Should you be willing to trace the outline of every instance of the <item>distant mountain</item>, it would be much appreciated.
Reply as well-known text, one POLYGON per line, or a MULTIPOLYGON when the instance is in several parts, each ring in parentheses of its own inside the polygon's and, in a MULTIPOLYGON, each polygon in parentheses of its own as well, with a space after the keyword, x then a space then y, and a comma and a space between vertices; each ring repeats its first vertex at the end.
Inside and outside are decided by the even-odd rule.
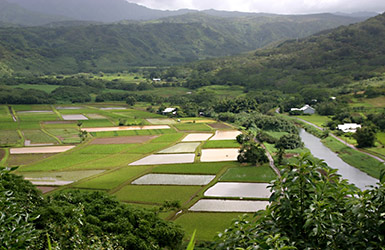
POLYGON ((371 12, 361 12, 349 13, 337 12, 332 14, 343 16, 346 16, 356 18, 362 18, 367 19, 371 17, 377 16, 377 15, 381 13, 371 12))
POLYGON ((7 0, 10 2, 17 4, 26 9, 52 15, 66 16, 72 19, 79 20, 103 22, 114 22, 127 19, 130 20, 151 20, 169 16, 185 14, 191 12, 191 10, 169 11, 154 10, 137 4, 127 2, 126 0, 7 0))
MULTIPOLYGON (((7 1, 18 5, 27 10, 49 15, 67 17, 67 19, 86 21, 107 22, 107 23, 116 22, 124 20, 134 20, 138 21, 153 20, 167 17, 183 15, 189 13, 204 13, 212 16, 236 18, 241 17, 268 17, 279 16, 279 15, 264 13, 251 13, 232 11, 207 10, 201 11, 187 9, 183 9, 175 11, 166 11, 151 9, 134 3, 130 3, 125 0, 7 0, 7 1)), ((343 15, 354 18, 358 18, 357 21, 361 21, 372 16, 373 13, 366 13, 352 14, 349 16, 348 14, 338 13, 338 15, 343 15)))
POLYGON ((11 3, 6 0, 0 0, 0 20, 3 24, 0 23, 0 26, 4 27, 5 26, 23 25, 30 26, 34 26, 43 25, 52 22, 62 21, 67 20, 71 20, 68 18, 46 14, 44 14, 25 9, 14 3, 11 3))
POLYGON ((0 29, 0 62, 15 72, 61 72, 102 71, 114 71, 123 70, 130 66, 167 65, 174 65, 209 58, 233 55, 253 50, 267 45, 271 43, 292 38, 301 38, 323 30, 354 22, 354 18, 336 16, 328 14, 300 16, 247 17, 235 18, 221 18, 198 13, 145 22, 133 22, 105 25, 98 25, 87 22, 80 22, 78 26, 72 26, 73 22, 53 24, 43 27, 4 29, 0 29))
MULTIPOLYGON (((209 60, 192 64, 189 69, 195 71, 192 75, 202 79, 207 79, 213 84, 239 84, 244 86, 249 90, 265 88, 278 89, 294 93, 305 86, 310 84, 314 90, 320 87, 337 87, 350 82, 382 75, 385 70, 385 13, 369 19, 364 22, 338 28, 302 39, 292 39, 281 43, 275 48, 258 50, 253 53, 229 58, 209 60)), ((191 82, 200 82, 195 80, 191 82)))

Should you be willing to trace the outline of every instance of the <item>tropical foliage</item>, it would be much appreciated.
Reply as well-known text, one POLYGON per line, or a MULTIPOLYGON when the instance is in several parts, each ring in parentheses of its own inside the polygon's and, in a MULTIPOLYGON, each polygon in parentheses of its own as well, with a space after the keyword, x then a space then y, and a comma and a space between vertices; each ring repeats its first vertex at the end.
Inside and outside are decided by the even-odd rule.
POLYGON ((340 178, 336 171, 328 168, 324 162, 312 159, 309 155, 304 155, 299 158, 297 163, 288 165, 282 171, 278 180, 272 182, 271 189, 273 193, 270 199, 271 204, 263 211, 257 214, 254 220, 240 219, 218 237, 215 249, 364 249, 382 249, 385 243, 385 212, 384 199, 385 183, 383 182, 377 186, 365 191, 361 191, 340 178))

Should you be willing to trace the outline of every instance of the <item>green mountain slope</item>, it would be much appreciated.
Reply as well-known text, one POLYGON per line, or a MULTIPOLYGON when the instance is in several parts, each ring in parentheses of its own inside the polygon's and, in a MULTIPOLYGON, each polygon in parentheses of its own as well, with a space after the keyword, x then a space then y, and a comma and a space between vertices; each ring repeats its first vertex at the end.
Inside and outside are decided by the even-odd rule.
POLYGON ((107 25, 93 25, 88 23, 78 26, 56 27, 6 28, 0 29, 0 62, 16 72, 53 72, 62 73, 88 71, 114 71, 123 70, 130 66, 151 65, 165 65, 178 64, 208 58, 233 55, 252 50, 280 40, 291 38, 303 37, 316 32, 356 21, 350 17, 341 17, 330 15, 313 15, 297 17, 293 16, 230 18, 222 18, 199 14, 194 14, 143 23, 135 23, 107 25))
POLYGON ((289 92, 295 92, 305 84, 320 84, 324 86, 338 86, 347 82, 372 77, 385 71, 385 13, 361 23, 335 29, 330 32, 325 32, 303 39, 295 39, 286 41, 271 49, 258 50, 254 53, 242 56, 200 62, 191 66, 195 72, 193 76, 198 79, 209 79, 212 84, 238 84, 246 86, 250 89, 263 88, 281 88, 289 92))
POLYGON ((0 0, 0 26, 4 27, 5 26, 11 26, 11 24, 16 25, 34 26, 43 25, 52 22, 62 21, 66 20, 70 20, 70 18, 66 18, 58 16, 49 15, 36 12, 25 9, 16 4, 9 2, 5 0, 0 0))

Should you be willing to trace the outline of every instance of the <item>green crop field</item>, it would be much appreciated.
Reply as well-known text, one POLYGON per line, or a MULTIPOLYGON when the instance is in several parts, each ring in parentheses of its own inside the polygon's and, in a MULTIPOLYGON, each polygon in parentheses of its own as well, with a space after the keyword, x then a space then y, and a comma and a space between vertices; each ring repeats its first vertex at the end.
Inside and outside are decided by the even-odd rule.
POLYGON ((123 154, 102 155, 102 158, 97 155, 97 159, 79 164, 73 165, 64 169, 69 170, 76 170, 97 169, 112 169, 118 167, 128 166, 128 164, 135 161, 141 159, 139 158, 143 158, 143 154, 131 154, 121 153, 123 154))
POLYGON ((17 145, 18 144, 21 142, 21 139, 17 131, 15 130, 0 130, 0 145, 5 146, 17 145))
POLYGON ((205 213, 201 212, 197 213, 190 212, 182 215, 175 220, 175 223, 182 226, 186 233, 185 236, 185 240, 190 239, 190 238, 195 229, 196 231, 196 240, 201 241, 208 240, 212 240, 217 234, 222 232, 231 225, 232 221, 237 219, 244 214, 240 213, 205 213))
POLYGON ((75 187, 79 188, 98 189, 105 189, 109 190, 117 187, 127 181, 136 177, 147 170, 150 167, 129 167, 127 166, 114 171, 92 179, 75 185, 75 187))
POLYGON ((97 119, 95 120, 85 120, 81 121, 82 125, 82 127, 86 128, 97 127, 108 127, 116 125, 114 124, 110 121, 105 119, 97 119))
POLYGON ((239 148, 240 146, 240 144, 235 140, 220 140, 218 141, 207 141, 203 146, 204 149, 211 148, 239 148))
POLYGON ((56 129, 46 129, 47 132, 55 136, 64 143, 69 143, 67 144, 76 143, 80 143, 81 141, 80 136, 79 138, 79 133, 78 129, 72 128, 58 128, 56 129))
POLYGON ((32 144, 45 143, 51 143, 56 144, 58 143, 56 139, 48 135, 42 131, 40 130, 23 130, 22 133, 23 133, 26 140, 30 140, 32 144))
POLYGON ((153 143, 158 143, 171 142, 175 142, 180 140, 186 134, 180 133, 174 133, 176 134, 172 134, 162 135, 156 138, 151 141, 153 143))
POLYGON ((257 166, 241 166, 234 168, 229 168, 225 174, 221 176, 220 181, 237 182, 269 182, 276 178, 276 174, 273 171, 268 164, 264 164, 264 165, 256 167, 257 166))
POLYGON ((89 145, 86 147, 80 149, 75 153, 80 154, 117 154, 123 151, 128 151, 138 146, 135 144, 114 144, 112 145, 89 145))
POLYGON ((378 132, 377 135, 377 139, 381 144, 385 146, 385 132, 378 132))
POLYGON ((181 124, 178 124, 172 125, 179 130, 184 131, 212 131, 213 129, 207 125, 202 123, 185 123, 181 124))
POLYGON ((56 154, 19 154, 21 155, 15 154, 17 155, 9 155, 6 165, 9 166, 16 166, 29 165, 43 160, 50 157, 54 156, 56 154))
POLYGON ((173 186, 143 185, 127 185, 120 190, 113 194, 121 201, 152 203, 161 204, 165 201, 180 201, 182 204, 190 200, 202 187, 190 186, 173 186))
POLYGON ((107 154, 86 154, 72 153, 66 152, 54 156, 50 158, 31 165, 20 168, 20 171, 49 171, 60 170, 72 167, 81 164, 89 164, 95 160, 104 158, 110 156, 107 154))
POLYGON ((147 135, 154 135, 169 134, 173 134, 178 133, 173 129, 155 129, 151 130, 137 130, 117 131, 97 132, 91 132, 91 135, 97 137, 109 137, 124 136, 128 136, 147 135))

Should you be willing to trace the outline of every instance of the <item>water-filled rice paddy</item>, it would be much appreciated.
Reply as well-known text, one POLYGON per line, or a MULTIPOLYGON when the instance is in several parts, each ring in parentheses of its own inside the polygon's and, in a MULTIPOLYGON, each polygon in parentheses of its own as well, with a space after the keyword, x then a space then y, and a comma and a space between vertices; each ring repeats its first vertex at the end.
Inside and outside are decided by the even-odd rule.
POLYGON ((67 151, 75 147, 76 146, 50 146, 46 147, 33 147, 15 148, 11 148, 10 150, 10 154, 36 154, 55 153, 59 153, 67 151))
POLYGON ((229 161, 236 161, 239 154, 239 149, 237 148, 227 148, 223 149, 202 149, 201 160, 203 162, 210 162, 229 161))
POLYGON ((206 185, 212 181, 215 177, 215 175, 190 175, 170 174, 147 174, 137 179, 130 184, 139 185, 206 185))
POLYGON ((77 114, 65 115, 63 114, 62 116, 63 120, 71 121, 74 120, 87 120, 89 119, 85 116, 81 114, 77 114))
POLYGON ((90 170, 86 171, 80 171, 58 172, 26 172, 22 173, 24 179, 31 181, 33 184, 41 186, 46 186, 44 185, 53 186, 61 186, 69 184, 82 179, 85 178, 102 173, 105 170, 90 170))
POLYGON ((152 165, 167 164, 188 163, 193 163, 195 158, 195 154, 165 154, 163 155, 152 155, 145 157, 142 159, 137 161, 130 164, 128 165, 152 165))
POLYGON ((226 200, 206 199, 202 199, 193 205, 188 211, 201 212, 256 212, 265 209, 269 202, 267 201, 257 201, 235 200, 226 200))
POLYGON ((191 133, 193 134, 189 134, 181 141, 184 142, 188 142, 201 141, 205 141, 211 137, 212 135, 213 134, 205 133, 191 133))
POLYGON ((167 119, 165 119, 150 118, 146 119, 149 123, 154 124, 160 125, 163 124, 176 124, 176 121, 175 120, 166 118, 167 119))
POLYGON ((177 144, 165 149, 158 152, 159 153, 165 154, 170 153, 191 153, 195 152, 195 151, 200 144, 201 143, 179 143, 177 144))
POLYGON ((210 140, 235 140, 238 135, 242 133, 239 131, 233 130, 229 131, 225 131, 217 130, 215 134, 210 140))
POLYGON ((204 196, 211 197, 228 197, 251 198, 262 198, 266 199, 270 197, 271 193, 268 187, 269 183, 248 183, 226 182, 218 182, 213 186, 208 189, 204 194, 204 196))

